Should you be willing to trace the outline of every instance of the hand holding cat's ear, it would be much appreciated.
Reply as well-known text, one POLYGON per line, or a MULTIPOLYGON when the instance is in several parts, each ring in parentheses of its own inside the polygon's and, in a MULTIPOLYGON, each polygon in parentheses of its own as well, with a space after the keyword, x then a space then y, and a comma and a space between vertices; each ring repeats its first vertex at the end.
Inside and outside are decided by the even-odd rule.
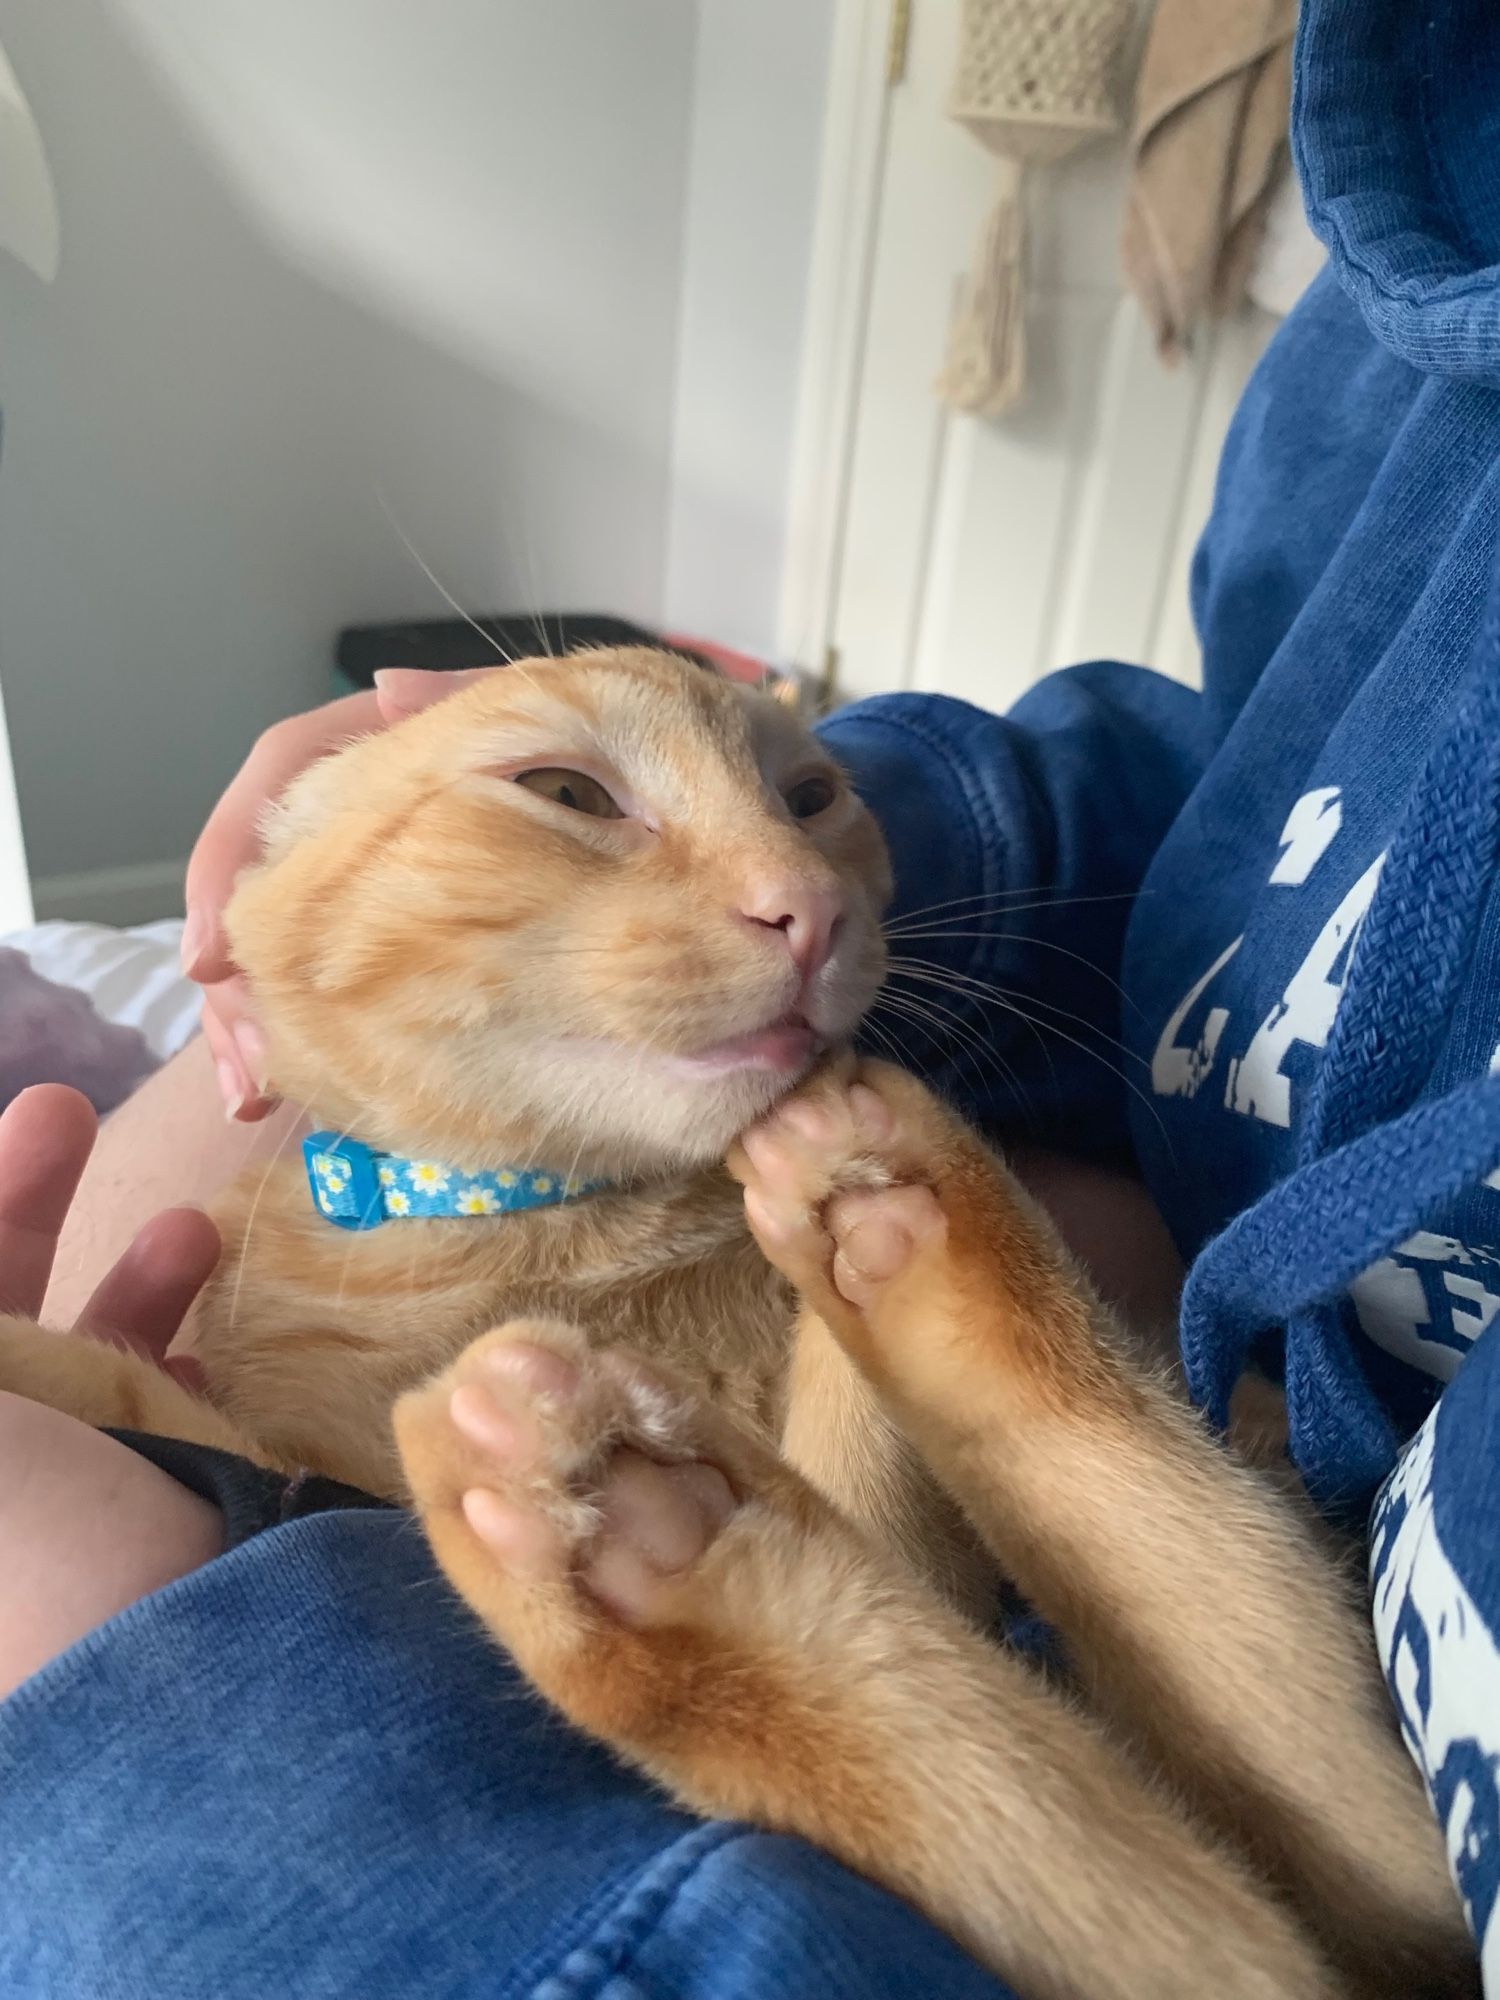
POLYGON ((415 668, 392 668, 379 671, 375 677, 375 690, 383 720, 392 725, 430 706, 449 695, 487 678, 499 667, 480 668, 441 672, 415 668))
POLYGON ((395 724, 495 668, 443 674, 396 668, 378 675, 376 689, 349 696, 277 723, 263 733, 208 819, 189 860, 186 883, 187 920, 182 941, 183 972, 204 987, 204 1028, 229 1117, 256 1122, 274 1106, 262 1072, 264 1045, 255 1023, 248 990, 231 958, 222 919, 237 876, 259 857, 262 812, 307 768, 351 739, 395 724))
POLYGON ((261 814, 304 769, 352 738, 383 725, 377 698, 373 692, 349 696, 303 715, 286 718, 264 732, 211 814, 189 860, 186 882, 187 919, 182 940, 182 970, 204 987, 204 1026, 229 1116, 249 1121, 259 1120, 272 1106, 261 1072, 262 1042, 253 1020, 246 986, 231 958, 223 926, 224 912, 238 874, 259 857, 261 814))

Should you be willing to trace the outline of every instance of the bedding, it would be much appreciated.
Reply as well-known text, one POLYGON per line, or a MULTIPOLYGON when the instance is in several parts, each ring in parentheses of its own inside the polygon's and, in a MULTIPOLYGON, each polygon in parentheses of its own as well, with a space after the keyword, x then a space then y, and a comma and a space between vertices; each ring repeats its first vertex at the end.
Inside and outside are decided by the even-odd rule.
POLYGON ((25 1087, 42 1082, 63 1082, 81 1090, 104 1116, 189 1039, 198 1026, 199 993, 178 967, 181 921, 171 920, 123 930, 92 923, 49 922, 0 937, 0 1110, 25 1087))

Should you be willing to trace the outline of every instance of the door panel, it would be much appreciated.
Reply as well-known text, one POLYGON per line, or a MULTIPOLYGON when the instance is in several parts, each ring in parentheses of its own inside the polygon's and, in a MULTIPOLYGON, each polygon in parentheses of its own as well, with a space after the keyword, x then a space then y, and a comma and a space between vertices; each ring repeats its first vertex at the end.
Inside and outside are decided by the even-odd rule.
POLYGON ((1001 419, 979 420, 949 412, 933 392, 954 299, 996 184, 993 162, 944 112, 958 44, 959 0, 914 0, 907 72, 892 101, 833 623, 838 693, 848 697, 912 687, 950 692, 1001 709, 1046 671, 1098 655, 1136 660, 1192 682, 1199 666, 1186 603, 1188 562, 1208 504, 1223 429, 1274 320, 1251 307, 1207 337, 1191 359, 1171 370, 1160 363, 1142 316, 1119 279, 1117 244, 1125 181, 1124 143, 1098 144, 1029 177, 1028 382, 1023 402, 1001 419))

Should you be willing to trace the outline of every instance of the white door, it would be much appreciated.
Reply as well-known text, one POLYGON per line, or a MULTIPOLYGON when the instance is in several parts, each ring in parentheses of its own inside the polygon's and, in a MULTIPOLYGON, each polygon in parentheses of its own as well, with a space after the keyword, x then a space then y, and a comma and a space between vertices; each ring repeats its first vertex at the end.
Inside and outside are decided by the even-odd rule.
POLYGON ((1136 661, 1192 682, 1199 672, 1186 595, 1190 553, 1208 509, 1218 451, 1234 403, 1275 321, 1253 307, 1213 331, 1190 362, 1168 371, 1119 275, 1118 241, 1125 179, 1124 144, 1103 142, 1030 177, 1029 380, 1023 403, 1002 419, 978 420, 948 412, 933 393, 955 294, 994 191, 994 167, 977 141, 944 114, 957 52, 960 0, 912 0, 905 73, 889 99, 858 386, 853 397, 851 453, 827 619, 840 697, 911 688, 947 691, 999 710, 1052 668, 1101 655, 1136 661))
POLYGON ((33 921, 33 905, 2 700, 0 700, 0 936, 29 927, 33 921))
MULTIPOLYGON (((14 256, 45 284, 56 275, 58 257, 58 214, 51 176, 32 114, 5 51, 0 47, 0 256, 14 256)), ((3 703, 0 695, 0 935, 32 925, 33 905, 3 703)), ((4 662, 4 607, 0 604, 0 671, 4 662)), ((0 436, 0 480, 3 476, 3 440, 0 436)))

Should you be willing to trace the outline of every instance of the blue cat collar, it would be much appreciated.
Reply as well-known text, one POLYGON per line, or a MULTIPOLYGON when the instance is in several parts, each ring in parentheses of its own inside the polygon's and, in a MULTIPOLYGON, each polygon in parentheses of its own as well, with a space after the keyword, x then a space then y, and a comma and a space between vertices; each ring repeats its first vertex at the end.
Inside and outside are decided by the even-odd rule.
POLYGON ((362 1232, 390 1220, 494 1216, 558 1205, 597 1191, 605 1184, 527 1168, 465 1174, 433 1162, 377 1152, 354 1139, 323 1131, 305 1138, 302 1151, 316 1211, 335 1227, 362 1232))

